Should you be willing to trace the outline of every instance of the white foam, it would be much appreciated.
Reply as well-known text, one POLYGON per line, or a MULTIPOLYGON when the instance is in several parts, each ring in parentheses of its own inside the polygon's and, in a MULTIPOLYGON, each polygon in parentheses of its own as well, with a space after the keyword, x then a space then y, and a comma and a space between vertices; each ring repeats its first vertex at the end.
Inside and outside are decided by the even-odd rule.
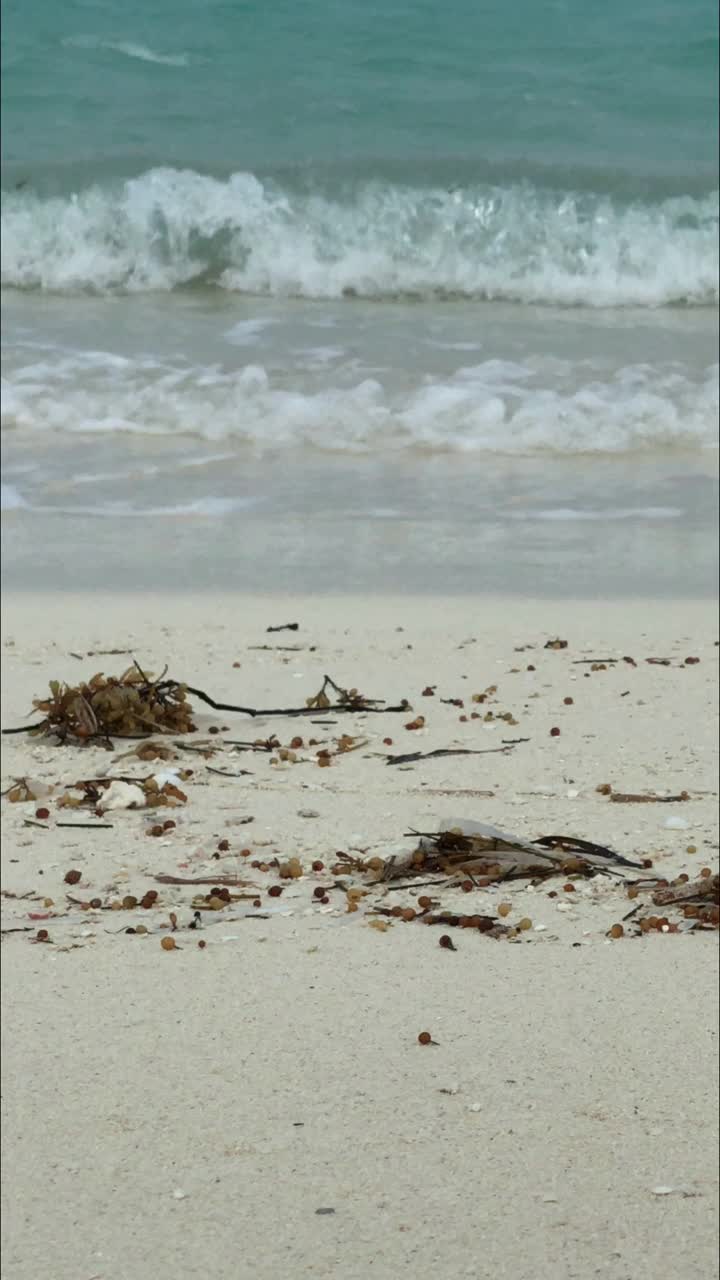
POLYGON ((28 504, 17 489, 13 486, 3 483, 0 486, 0 510, 6 511, 22 509, 26 508, 28 504))
POLYGON ((674 507, 647 507, 610 508, 600 509, 555 508, 547 509, 530 509, 523 511, 512 510, 504 513, 506 517, 515 520, 532 521, 539 520, 563 522, 568 521, 599 521, 603 522, 621 520, 661 520, 681 518, 685 514, 683 509, 674 507))
POLYGON ((174 55, 158 53, 141 44, 132 42, 107 40, 91 34, 87 34, 64 38, 62 42, 63 46, 89 50, 98 49, 116 52, 133 59, 173 67, 187 67, 189 62, 188 55, 183 53, 174 55))
POLYGON ((227 372, 219 366, 191 366, 108 356, 104 364, 96 352, 91 359, 64 356, 18 368, 4 380, 1 423, 8 428, 75 434, 125 432, 156 435, 184 434, 210 440, 234 439, 265 450, 302 446, 345 452, 398 451, 416 448, 431 451, 525 453, 614 453, 643 449, 715 447, 718 409, 718 368, 714 365, 695 377, 677 364, 626 366, 615 373, 578 382, 579 365, 572 382, 564 371, 553 377, 535 361, 525 364, 491 360, 442 379, 427 378, 407 392, 385 386, 379 379, 366 377, 349 386, 325 384, 321 390, 283 384, 258 364, 227 372))
MULTIPOLYGON (((342 195, 296 193, 243 172, 221 181, 194 172, 163 168, 112 187, 93 186, 68 197, 40 198, 30 190, 7 193, 2 210, 2 283, 7 286, 55 291, 168 290, 196 281, 247 294, 317 298, 465 297, 596 307, 712 304, 718 300, 718 196, 673 198, 655 204, 617 205, 608 197, 549 192, 526 186, 416 189, 370 182, 342 195)), ((246 341, 258 330, 244 329, 237 336, 246 341)))

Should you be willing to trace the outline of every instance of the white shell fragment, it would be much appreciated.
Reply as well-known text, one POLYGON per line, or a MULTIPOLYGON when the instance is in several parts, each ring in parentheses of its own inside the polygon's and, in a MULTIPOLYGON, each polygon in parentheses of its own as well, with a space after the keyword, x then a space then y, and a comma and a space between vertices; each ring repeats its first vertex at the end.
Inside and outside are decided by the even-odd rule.
POLYGON ((113 810, 143 808, 146 804, 146 797, 142 788, 138 785, 116 780, 112 782, 99 801, 97 807, 98 811, 102 813, 113 810))

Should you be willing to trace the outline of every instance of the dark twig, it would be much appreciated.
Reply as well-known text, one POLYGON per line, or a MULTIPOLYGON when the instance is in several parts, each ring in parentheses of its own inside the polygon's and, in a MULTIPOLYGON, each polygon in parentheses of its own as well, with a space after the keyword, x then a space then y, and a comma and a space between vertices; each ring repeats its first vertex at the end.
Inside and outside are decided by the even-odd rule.
POLYGON ((499 753, 506 754, 515 743, 509 742, 502 747, 490 749, 437 749, 426 753, 416 752, 399 755, 390 755, 386 757, 386 764, 391 765, 414 762, 431 758, 464 755, 477 755, 499 753))
POLYGON ((54 825, 59 828, 85 829, 89 830, 108 829, 113 829, 113 824, 97 822, 89 823, 83 823, 58 821, 54 825))
MULTIPOLYGON (((289 708, 261 709, 218 702, 202 690, 185 684, 186 692, 218 711, 234 712, 248 715, 253 718, 260 717, 286 716, 291 717, 316 714, 318 709, 317 697, 310 700, 312 704, 301 707, 289 708)), ((336 692, 346 696, 347 700, 321 707, 323 711, 334 713, 361 712, 403 712, 408 710, 408 704, 406 700, 396 706, 387 706, 379 699, 367 699, 358 694, 354 699, 337 685, 326 674, 321 695, 328 685, 336 692)), ((179 681, 169 680, 164 682, 164 688, 171 689, 180 687, 179 681)))
POLYGON ((281 632, 285 630, 292 631, 298 631, 300 625, 296 622, 291 623, 272 626, 268 626, 265 630, 269 633, 281 632))
MULTIPOLYGON (((252 887, 252 882, 242 878, 224 875, 209 877, 188 878, 175 876, 168 874, 159 874, 154 877, 155 882, 163 884, 176 885, 203 885, 237 887, 252 887)), ((253 897, 258 896, 254 893, 253 897)))
POLYGON ((233 771, 220 769, 207 765, 206 767, 207 771, 220 776, 235 778, 239 778, 245 776, 252 776, 252 771, 247 770, 233 771))

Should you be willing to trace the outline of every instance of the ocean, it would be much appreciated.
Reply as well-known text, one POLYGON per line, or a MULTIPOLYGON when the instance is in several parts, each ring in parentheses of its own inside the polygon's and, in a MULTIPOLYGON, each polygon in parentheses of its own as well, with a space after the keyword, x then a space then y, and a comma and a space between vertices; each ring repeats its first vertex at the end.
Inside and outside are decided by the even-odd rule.
MULTIPOLYGON (((55 573, 67 562, 56 541, 82 550, 89 522, 111 521, 136 555, 147 523, 191 521, 214 544, 264 518, 268 529, 288 515, 318 541, 317 518, 353 513, 378 527, 366 555, 397 565, 401 523, 453 522, 456 547, 484 522, 516 546, 518 526, 531 530, 516 558, 531 557, 541 530, 647 523, 652 544, 684 576, 691 528, 713 511, 711 454, 717 442, 718 162, 717 12, 714 0, 635 0, 489 3, 361 0, 155 2, 5 0, 2 53, 2 359, 3 505, 9 563, 34 571, 27 553, 31 514, 52 521, 55 573)), ((441 564, 460 581, 474 560, 470 544, 441 564)), ((696 546, 693 561, 708 569, 707 555, 696 546)))

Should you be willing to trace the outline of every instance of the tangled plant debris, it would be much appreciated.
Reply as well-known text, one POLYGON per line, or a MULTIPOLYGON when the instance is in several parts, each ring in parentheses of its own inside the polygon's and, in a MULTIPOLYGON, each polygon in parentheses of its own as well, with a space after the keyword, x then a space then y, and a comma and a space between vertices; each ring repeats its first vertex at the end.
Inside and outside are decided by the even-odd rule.
POLYGON ((50 697, 33 700, 33 709, 43 713, 44 719, 34 725, 3 729, 4 734, 22 733, 55 735, 60 741, 88 742, 97 739, 110 743, 112 737, 150 737, 153 733, 182 734, 196 732, 188 694, 216 710, 244 714, 253 718, 261 716, 303 716, 318 711, 378 713, 404 712, 410 708, 407 699, 392 707, 379 699, 368 698, 355 688, 344 689, 326 674, 319 692, 307 699, 304 706, 278 709, 260 709, 217 701, 200 689, 166 677, 167 667, 157 679, 148 674, 136 662, 119 677, 109 677, 97 672, 86 684, 71 685, 55 680, 50 681, 50 697), (335 698, 334 703, 328 693, 328 688, 335 698))

